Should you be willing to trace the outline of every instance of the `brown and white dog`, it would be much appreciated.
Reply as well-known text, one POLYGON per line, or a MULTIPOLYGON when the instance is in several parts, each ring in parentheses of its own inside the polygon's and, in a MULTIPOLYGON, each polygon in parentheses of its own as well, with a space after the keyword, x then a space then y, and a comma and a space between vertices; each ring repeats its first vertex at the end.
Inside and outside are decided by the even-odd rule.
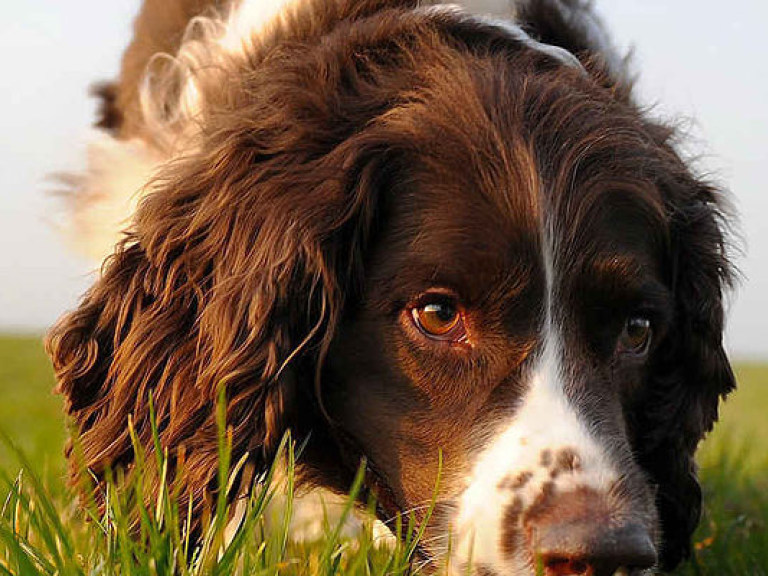
POLYGON ((527 0, 446 5, 410 0, 297 0, 293 2, 188 0, 145 0, 118 82, 101 88, 103 136, 72 200, 74 229, 89 241, 114 234, 133 197, 140 204, 90 292, 50 333, 49 349, 90 470, 101 480, 107 465, 131 469, 133 455, 126 424, 129 414, 146 449, 153 450, 147 396, 153 391, 162 441, 174 464, 186 462, 179 493, 191 496, 195 522, 216 485, 217 435, 213 408, 218 389, 225 385, 235 461, 247 454, 254 470, 265 469, 286 429, 308 442, 300 467, 305 483, 346 491, 362 457, 368 461, 366 486, 377 495, 381 519, 413 509, 418 517, 433 492, 441 449, 444 463, 439 502, 421 552, 436 558, 453 537, 451 565, 461 568, 471 560, 477 575, 531 574, 539 561, 547 574, 640 574, 673 567, 687 555, 701 500, 693 457, 698 443, 716 419, 719 398, 735 386, 722 344, 724 290, 731 282, 721 192, 696 177, 674 149, 674 130, 646 116, 633 101, 628 75, 588 2, 581 0, 527 0))

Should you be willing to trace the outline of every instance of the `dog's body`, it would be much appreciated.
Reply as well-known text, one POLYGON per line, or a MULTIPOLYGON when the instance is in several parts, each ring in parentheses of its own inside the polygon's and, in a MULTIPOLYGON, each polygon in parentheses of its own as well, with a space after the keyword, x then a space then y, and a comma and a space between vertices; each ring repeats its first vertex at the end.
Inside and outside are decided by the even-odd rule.
POLYGON ((535 0, 460 7, 401 0, 298 0, 286 4, 146 0, 118 84, 104 88, 101 127, 110 133, 75 201, 78 227, 91 230, 100 199, 125 201, 153 173, 135 218, 79 309, 65 317, 49 338, 60 387, 81 433, 85 460, 99 479, 107 465, 131 467, 132 451, 124 422, 132 413, 139 438, 152 450, 146 395, 154 393, 163 444, 173 460, 183 451, 187 469, 180 494, 191 494, 196 519, 215 485, 216 433, 212 406, 219 386, 226 386, 235 462, 247 452, 256 471, 267 465, 285 429, 310 440, 301 463, 305 482, 345 491, 362 457, 368 462, 367 487, 376 493, 382 518, 422 506, 431 496, 443 450, 442 491, 422 553, 437 556, 452 535, 453 566, 471 563, 480 574, 529 574, 538 560, 549 574, 611 574, 673 567, 687 553, 701 504, 692 454, 716 418, 718 399, 734 386, 722 345, 722 291, 729 283, 719 192, 694 177, 669 144, 673 131, 644 117, 633 102, 623 65, 589 6, 576 0, 535 0))

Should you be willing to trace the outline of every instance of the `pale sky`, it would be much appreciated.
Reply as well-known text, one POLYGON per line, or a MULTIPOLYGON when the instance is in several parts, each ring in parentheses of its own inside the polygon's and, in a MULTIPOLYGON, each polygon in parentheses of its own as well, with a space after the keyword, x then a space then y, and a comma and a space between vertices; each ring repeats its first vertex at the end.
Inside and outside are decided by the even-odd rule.
MULTIPOLYGON (((139 6, 139 0, 68 0, 27 0, 6 5, 0 25, 0 248, 0 332, 41 332, 65 310, 72 307, 93 279, 94 264, 71 254, 52 227, 57 205, 45 192, 55 187, 45 176, 56 171, 75 171, 84 165, 84 152, 96 103, 86 95, 91 82, 116 76, 122 51, 130 39, 131 21, 139 6)), ((644 103, 659 103, 655 110, 664 117, 685 118, 694 137, 691 150, 700 157, 700 168, 733 191, 747 252, 738 262, 746 279, 731 302, 727 336, 728 347, 737 358, 768 358, 768 224, 768 196, 764 192, 763 170, 768 169, 768 41, 765 34, 768 24, 768 5, 760 0, 595 0, 620 46, 635 46, 635 69, 640 75, 640 94, 644 103)))

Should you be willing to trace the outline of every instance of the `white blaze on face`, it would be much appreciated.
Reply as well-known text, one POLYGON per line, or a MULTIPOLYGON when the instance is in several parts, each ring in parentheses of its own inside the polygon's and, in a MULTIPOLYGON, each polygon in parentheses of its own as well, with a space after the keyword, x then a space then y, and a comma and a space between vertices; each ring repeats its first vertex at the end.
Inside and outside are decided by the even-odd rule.
MULTIPOLYGON (((481 564, 502 573, 510 568, 510 559, 503 556, 502 547, 505 512, 515 499, 523 512, 535 502, 546 482, 552 482, 557 493, 566 493, 582 486, 606 494, 618 476, 605 453, 566 397, 564 386, 567 378, 562 369, 559 336, 550 326, 546 336, 543 351, 529 379, 527 391, 507 424, 479 456, 465 490, 460 498, 458 511, 452 531, 454 535, 454 555, 450 564, 460 570, 464 563, 481 564), (550 477, 550 470, 558 454, 563 449, 575 454, 578 464, 573 471, 550 477), (515 487, 516 479, 526 479, 515 487)), ((525 558, 526 550, 520 550, 520 560, 525 558)))
POLYGON ((546 484, 550 484, 556 493, 567 493, 579 488, 590 488, 599 493, 607 493, 618 477, 604 449, 598 443, 566 395, 567 374, 563 367, 561 332, 553 319, 555 272, 553 233, 548 222, 542 230, 543 261, 546 283, 545 316, 542 351, 527 379, 524 396, 520 400, 514 413, 479 455, 462 494, 452 530, 454 540, 451 567, 461 570, 467 562, 475 566, 481 564, 499 573, 524 569, 528 560, 529 550, 515 550, 513 558, 506 557, 502 551, 505 519, 505 513, 513 503, 522 514, 536 502, 546 484), (579 463, 566 473, 551 477, 552 464, 563 449, 573 455, 579 463))

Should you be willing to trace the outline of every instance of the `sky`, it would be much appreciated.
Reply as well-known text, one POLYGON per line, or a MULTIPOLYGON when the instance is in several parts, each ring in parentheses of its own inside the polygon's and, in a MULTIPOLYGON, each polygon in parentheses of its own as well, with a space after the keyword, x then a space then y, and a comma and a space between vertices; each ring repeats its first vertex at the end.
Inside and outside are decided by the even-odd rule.
MULTIPOLYGON (((73 307, 95 277, 96 264, 73 254, 56 231, 57 202, 50 193, 57 187, 50 174, 77 170, 85 165, 85 152, 96 103, 86 95, 92 82, 116 77, 122 52, 130 39, 131 22, 139 6, 138 0, 67 0, 27 0, 8 4, 0 22, 0 284, 0 332, 43 332, 64 311, 73 307)), ((686 151, 697 156, 697 169, 731 190, 740 220, 740 252, 737 261, 743 277, 740 288, 729 300, 729 319, 725 342, 736 359, 768 359, 768 224, 768 196, 763 190, 765 169, 768 164, 768 44, 765 33, 768 5, 759 0, 643 0, 596 0, 597 5, 620 47, 634 50, 634 69, 639 75, 639 97, 658 117, 681 120, 691 137, 686 151)))

